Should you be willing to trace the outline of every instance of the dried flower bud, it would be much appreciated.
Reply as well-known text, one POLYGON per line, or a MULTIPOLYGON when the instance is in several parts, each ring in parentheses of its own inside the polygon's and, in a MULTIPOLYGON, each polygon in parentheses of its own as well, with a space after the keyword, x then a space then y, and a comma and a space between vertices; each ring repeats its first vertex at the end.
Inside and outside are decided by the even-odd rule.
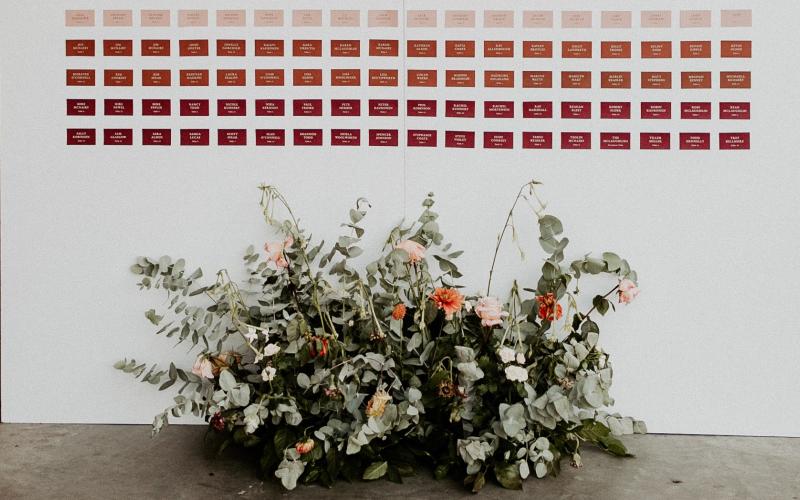
POLYGON ((367 416, 372 417, 379 417, 383 415, 387 404, 391 401, 391 397, 384 389, 379 389, 371 398, 367 404, 366 411, 367 416))
POLYGON ((307 440, 296 443, 295 448, 297 452, 301 455, 307 454, 312 451, 315 447, 315 441, 309 438, 307 440))

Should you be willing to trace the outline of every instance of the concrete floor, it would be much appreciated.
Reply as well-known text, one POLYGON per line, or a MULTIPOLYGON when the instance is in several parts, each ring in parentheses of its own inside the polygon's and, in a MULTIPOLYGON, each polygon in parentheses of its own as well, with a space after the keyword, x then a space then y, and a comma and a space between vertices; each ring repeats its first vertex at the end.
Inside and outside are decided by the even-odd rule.
POLYGON ((89 499, 167 498, 271 498, 275 497, 360 499, 365 498, 435 498, 439 500, 459 498, 508 499, 526 498, 569 499, 591 498, 596 499, 800 499, 800 439, 649 435, 628 437, 624 440, 636 458, 618 459, 587 448, 584 454, 584 469, 576 470, 566 466, 561 476, 542 480, 529 479, 524 484, 524 491, 507 491, 489 483, 477 498, 453 480, 435 481, 425 469, 401 485, 384 481, 350 484, 340 481, 332 491, 316 486, 299 486, 293 494, 284 492, 275 481, 262 482, 256 478, 254 466, 231 453, 218 459, 206 456, 201 446, 204 427, 172 426, 155 439, 150 439, 148 426, 0 424, 0 499, 34 498, 89 499))

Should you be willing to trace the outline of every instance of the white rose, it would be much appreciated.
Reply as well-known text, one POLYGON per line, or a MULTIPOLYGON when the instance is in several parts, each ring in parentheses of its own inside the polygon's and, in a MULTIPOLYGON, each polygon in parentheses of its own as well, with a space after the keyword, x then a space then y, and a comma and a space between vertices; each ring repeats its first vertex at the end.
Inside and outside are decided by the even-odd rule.
POLYGON ((528 378, 528 374, 527 370, 523 367, 515 365, 510 365, 505 368, 505 372, 506 378, 510 381, 525 382, 528 378))
POLYGON ((264 356, 269 357, 274 355, 278 353, 281 349, 278 345, 270 343, 265 346, 264 351, 264 356))
POLYGON ((497 353, 503 363, 510 363, 514 361, 515 357, 515 352, 513 349, 504 346, 497 351, 497 353))
POLYGON ((268 366, 263 369, 261 373, 262 379, 267 382, 271 381, 273 380, 275 376, 277 371, 274 367, 268 366))

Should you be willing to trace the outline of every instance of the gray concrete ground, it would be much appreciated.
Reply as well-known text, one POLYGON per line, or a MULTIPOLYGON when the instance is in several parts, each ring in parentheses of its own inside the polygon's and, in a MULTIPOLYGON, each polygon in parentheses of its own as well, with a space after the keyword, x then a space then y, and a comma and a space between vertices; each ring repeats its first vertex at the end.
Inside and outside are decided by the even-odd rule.
POLYGON ((552 499, 783 499, 800 500, 800 439, 649 435, 628 437, 624 441, 637 458, 619 459, 589 449, 584 454, 585 468, 577 470, 565 465, 563 474, 556 479, 526 480, 523 491, 507 491, 489 483, 477 498, 453 480, 435 481, 425 469, 401 485, 385 481, 348 483, 340 481, 334 489, 300 486, 292 493, 285 492, 273 481, 261 482, 256 476, 254 466, 232 452, 217 459, 204 454, 201 444, 204 427, 172 426, 155 439, 150 439, 148 426, 0 424, 0 499, 34 498, 87 499, 271 498, 275 497, 351 499, 381 498, 414 499, 435 498, 439 500, 462 498, 506 499, 529 498, 552 499))

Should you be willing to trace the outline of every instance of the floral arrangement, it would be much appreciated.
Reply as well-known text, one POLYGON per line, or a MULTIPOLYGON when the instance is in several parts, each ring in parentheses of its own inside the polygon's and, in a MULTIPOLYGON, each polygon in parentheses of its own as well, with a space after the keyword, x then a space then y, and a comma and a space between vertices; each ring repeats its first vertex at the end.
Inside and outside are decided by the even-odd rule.
POLYGON ((519 190, 497 241, 485 294, 467 295, 457 283, 461 275, 454 261, 460 254, 441 235, 432 193, 424 200, 422 213, 414 223, 396 225, 390 232, 380 257, 357 270, 352 260, 361 254, 362 222, 370 204, 359 198, 344 225, 347 232, 330 247, 317 243, 303 230, 283 195, 274 186, 260 186, 263 215, 279 238, 265 245, 263 254, 250 247, 243 258, 248 278, 237 283, 222 269, 213 283, 201 284, 202 270, 189 271, 184 260, 139 258, 131 270, 141 277, 140 288, 166 290, 167 310, 161 314, 152 309, 144 313, 163 335, 202 350, 190 371, 171 364, 167 370, 125 359, 114 366, 164 390, 177 383, 181 386, 173 405, 155 417, 152 434, 158 433, 173 418, 192 413, 209 422, 209 437, 221 450, 232 444, 258 449, 260 473, 279 478, 285 488, 294 489, 299 481, 330 486, 340 479, 385 479, 400 482, 420 464, 430 466, 436 478, 458 476, 475 493, 493 476, 504 488, 520 489, 523 479, 557 474, 564 457, 575 467, 581 467, 581 444, 589 443, 617 456, 630 456, 618 435, 646 431, 643 422, 604 411, 614 403, 608 392, 613 378, 609 357, 600 347, 596 317, 633 300, 638 294, 636 274, 625 260, 610 252, 565 263, 566 238, 560 220, 549 214, 535 191, 538 183, 532 180, 519 190), (514 283, 505 301, 492 295, 491 281, 500 246, 509 230, 517 241, 513 214, 525 200, 536 216, 544 258, 539 279, 524 284, 514 283), (579 279, 586 274, 609 276, 610 291, 595 295, 587 312, 578 311, 579 279))

